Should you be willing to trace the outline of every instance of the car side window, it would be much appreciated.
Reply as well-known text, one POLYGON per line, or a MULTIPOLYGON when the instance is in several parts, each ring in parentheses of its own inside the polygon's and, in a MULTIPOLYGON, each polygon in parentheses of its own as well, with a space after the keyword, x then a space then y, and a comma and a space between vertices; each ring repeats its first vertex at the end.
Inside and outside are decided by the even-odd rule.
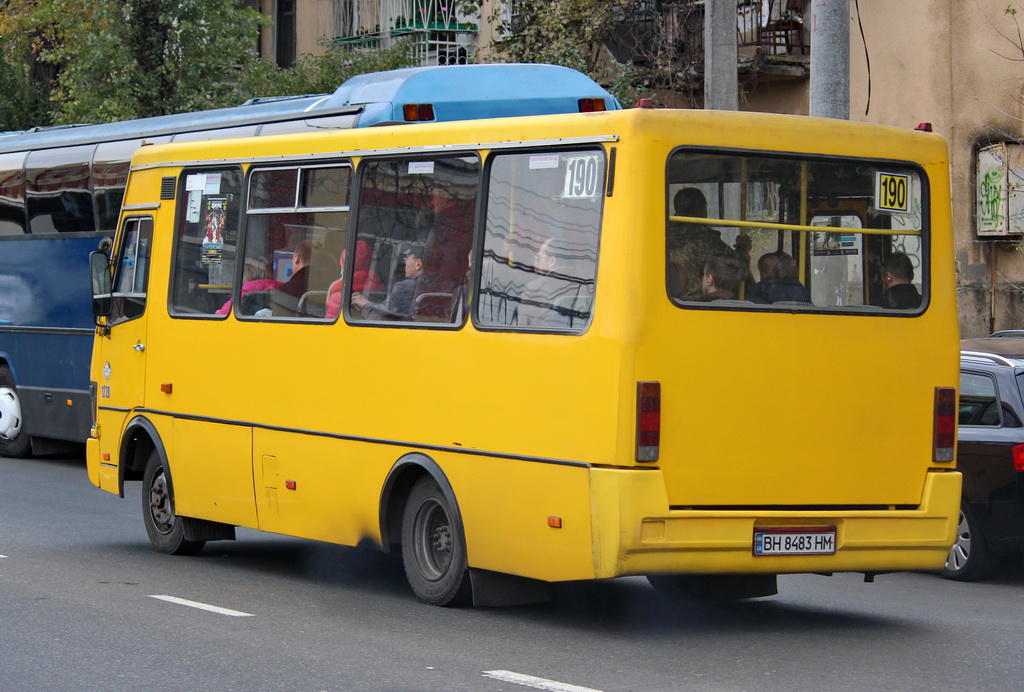
POLYGON ((995 381, 991 376, 979 373, 961 372, 960 393, 961 391, 958 415, 959 425, 983 426, 988 427, 999 427, 1002 423, 1000 402, 995 381))

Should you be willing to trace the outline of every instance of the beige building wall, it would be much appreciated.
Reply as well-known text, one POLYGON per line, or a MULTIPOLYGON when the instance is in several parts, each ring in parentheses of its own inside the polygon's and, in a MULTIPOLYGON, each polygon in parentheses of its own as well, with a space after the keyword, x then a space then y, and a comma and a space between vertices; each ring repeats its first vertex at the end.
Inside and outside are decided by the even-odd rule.
MULTIPOLYGON (((329 41, 335 37, 334 30, 335 4, 342 2, 349 2, 353 0, 293 0, 294 10, 294 32, 293 36, 295 57, 298 58, 305 54, 318 55, 327 51, 324 41, 329 41)), ((260 53, 264 58, 277 63, 278 33, 281 29, 279 21, 280 12, 285 5, 278 0, 259 0, 258 7, 261 13, 275 20, 275 24, 262 30, 260 41, 260 53)))
MULTIPOLYGON (((1005 13, 1006 0, 861 0, 860 8, 865 37, 862 41, 854 16, 851 25, 851 119, 912 128, 919 122, 931 122, 935 131, 947 139, 950 149, 953 223, 956 247, 959 303, 962 337, 982 336, 997 329, 1024 328, 1024 255, 1018 249, 1020 238, 1005 240, 978 237, 976 230, 976 187, 975 164, 978 147, 994 142, 1020 139, 1023 107, 1018 89, 1024 76, 1021 48, 1003 37, 1019 40, 1013 17, 1005 13), (868 59, 871 79, 870 100, 868 90, 868 59)), ((1024 28, 1024 12, 1017 16, 1024 28)))
MULTIPOLYGON (((978 237, 976 230, 975 158, 979 147, 993 142, 1023 139, 1024 96, 1019 93, 1024 77, 1024 58, 1013 16, 1006 14, 1007 0, 860 0, 859 27, 856 2, 850 2, 850 120, 912 128, 925 121, 948 140, 950 152, 952 201, 961 331, 963 338, 981 336, 998 329, 1024 328, 1024 252, 1020 252, 1021 237, 999 240, 978 237)), ((740 107, 745 110, 808 114, 809 79, 774 79, 761 75, 752 86, 749 82, 740 107)), ((1024 31, 1024 9, 1016 16, 1024 31)))

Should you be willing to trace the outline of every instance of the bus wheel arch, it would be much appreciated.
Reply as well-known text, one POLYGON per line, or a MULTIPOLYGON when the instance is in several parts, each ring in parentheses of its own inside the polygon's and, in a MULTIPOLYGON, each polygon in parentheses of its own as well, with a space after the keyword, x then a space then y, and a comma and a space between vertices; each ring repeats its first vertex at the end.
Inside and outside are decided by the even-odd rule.
POLYGON ((412 488, 420 477, 427 476, 431 477, 444 493, 455 515, 454 519, 462 528, 462 521, 454 491, 441 467, 430 457, 421 453, 409 453, 398 459, 389 472, 381 491, 379 506, 379 520, 382 549, 386 552, 392 552, 399 548, 401 536, 403 514, 412 488))
POLYGON ((142 416, 136 416, 129 421, 121 438, 119 457, 121 461, 119 472, 119 496, 124 498, 124 481, 143 481, 146 465, 151 453, 155 450, 166 467, 168 460, 165 448, 160 436, 155 427, 149 420, 142 416))
POLYGON ((20 458, 28 456, 31 450, 31 440, 28 434, 23 430, 23 409, 12 371, 5 360, 0 360, 0 455, 12 458, 20 458))
POLYGON ((411 588, 419 600, 432 605, 445 606, 465 605, 471 602, 472 592, 463 524, 453 489, 437 463, 425 455, 414 453, 402 457, 392 468, 385 483, 380 503, 382 543, 388 549, 398 538, 405 572, 411 588))

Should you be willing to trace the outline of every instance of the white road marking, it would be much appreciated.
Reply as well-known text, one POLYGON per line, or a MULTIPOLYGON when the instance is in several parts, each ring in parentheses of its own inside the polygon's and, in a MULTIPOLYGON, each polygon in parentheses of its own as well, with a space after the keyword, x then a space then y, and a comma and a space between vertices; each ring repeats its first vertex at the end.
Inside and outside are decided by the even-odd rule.
POLYGON ((0 555, 0 559, 5 558, 9 557, 5 555, 0 555))
POLYGON ((186 606, 206 611, 228 616, 239 617, 251 617, 255 616, 252 614, 202 603, 167 595, 150 595, 151 598, 186 606))
POLYGON ((483 676, 495 679, 549 692, 600 692, 600 690, 555 681, 528 675, 503 670, 483 671, 483 676))

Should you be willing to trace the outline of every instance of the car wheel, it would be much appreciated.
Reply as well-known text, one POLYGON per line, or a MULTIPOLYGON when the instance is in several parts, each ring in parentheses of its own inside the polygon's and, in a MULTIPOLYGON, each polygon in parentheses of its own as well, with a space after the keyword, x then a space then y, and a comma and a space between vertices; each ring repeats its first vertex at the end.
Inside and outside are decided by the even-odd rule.
POLYGON ((5 366, 0 366, 0 456, 12 458, 20 458, 28 456, 31 449, 31 439, 23 430, 23 420, 22 405, 10 369, 5 366))
POLYGON ((962 502, 955 541, 950 550, 942 574, 945 578, 961 581, 977 581, 985 578, 991 571, 996 561, 984 541, 978 522, 967 503, 962 502))
POLYGON ((471 589, 467 566, 466 551, 461 530, 450 505, 437 483, 427 476, 415 482, 408 498, 403 518, 401 544, 404 567, 409 584, 417 598, 427 604, 441 606, 465 605, 470 601, 471 589))
POLYGON ((148 458, 143 476, 142 508, 145 527, 152 544, 160 552, 178 555, 189 555, 197 553, 205 545, 205 541, 193 541, 185 539, 183 523, 173 512, 173 500, 166 470, 157 451, 153 450, 148 458))

